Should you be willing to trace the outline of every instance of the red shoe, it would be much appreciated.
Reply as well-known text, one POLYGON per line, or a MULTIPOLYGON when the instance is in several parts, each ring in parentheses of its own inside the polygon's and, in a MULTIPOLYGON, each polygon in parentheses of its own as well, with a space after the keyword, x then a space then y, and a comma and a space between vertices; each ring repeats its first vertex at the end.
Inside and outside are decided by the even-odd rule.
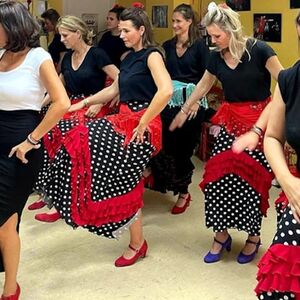
POLYGON ((43 213, 37 214, 35 215, 35 219, 39 221, 44 222, 50 223, 55 222, 59 219, 60 219, 60 214, 57 212, 53 213, 43 213))
MULTIPOLYGON (((185 199, 186 202, 185 203, 183 207, 179 207, 175 205, 172 209, 171 212, 173 214, 180 214, 184 212, 185 212, 185 211, 190 204, 191 199, 191 195, 188 193, 185 199)), ((184 197, 179 196, 182 198, 184 197)))
POLYGON ((47 205, 46 204, 43 200, 39 200, 32 203, 32 204, 28 206, 28 210, 35 210, 43 208, 43 207, 47 205))
POLYGON ((21 291, 19 284, 17 282, 17 288, 15 294, 8 296, 6 296, 2 295, 0 300, 18 300, 20 295, 21 291))
POLYGON ((128 259, 126 259, 123 255, 118 258, 115 262, 115 266, 118 267, 122 267, 129 266, 135 264, 138 259, 140 258, 144 258, 146 255, 148 247, 146 240, 145 239, 141 247, 138 249, 133 248, 130 244, 128 247, 132 250, 136 252, 136 253, 132 258, 128 259))

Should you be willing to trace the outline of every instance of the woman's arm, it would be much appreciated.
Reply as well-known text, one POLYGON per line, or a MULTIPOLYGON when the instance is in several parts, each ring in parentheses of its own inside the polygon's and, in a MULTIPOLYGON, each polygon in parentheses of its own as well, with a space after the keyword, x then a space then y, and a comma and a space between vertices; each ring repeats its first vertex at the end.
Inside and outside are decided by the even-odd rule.
POLYGON ((187 119, 189 115, 190 108, 200 99, 204 97, 209 91, 213 85, 216 80, 216 76, 215 76, 208 71, 206 70, 203 76, 196 86, 194 91, 193 92, 187 100, 182 107, 181 111, 175 117, 170 125, 169 129, 172 131, 183 126, 184 123, 187 119))
POLYGON ((293 176, 290 172, 287 165, 285 158, 283 149, 285 141, 284 133, 285 123, 285 105, 282 99, 282 97, 277 83, 271 107, 269 119, 264 141, 264 151, 266 155, 268 161, 274 172, 277 179, 284 191, 288 199, 294 216, 296 220, 300 223, 300 179, 293 176))
MULTIPOLYGON (((40 69, 40 78, 48 92, 52 102, 46 114, 40 123, 33 131, 30 136, 33 141, 39 141, 46 133, 52 129, 62 117, 68 109, 70 105, 70 102, 63 85, 56 72, 55 68, 51 60, 47 60, 41 64, 40 69)), ((39 147, 33 145, 27 140, 18 145, 13 147, 9 155, 11 157, 15 153, 18 158, 24 163, 28 162, 26 158, 25 159, 25 154, 32 149, 39 147)))
POLYGON ((155 83, 157 87, 157 91, 154 96, 149 106, 141 118, 138 126, 134 130, 133 135, 131 140, 135 140, 138 142, 142 142, 144 133, 149 123, 164 109, 172 95, 173 90, 170 76, 166 69, 161 55, 157 52, 153 52, 149 55, 147 63, 155 83))

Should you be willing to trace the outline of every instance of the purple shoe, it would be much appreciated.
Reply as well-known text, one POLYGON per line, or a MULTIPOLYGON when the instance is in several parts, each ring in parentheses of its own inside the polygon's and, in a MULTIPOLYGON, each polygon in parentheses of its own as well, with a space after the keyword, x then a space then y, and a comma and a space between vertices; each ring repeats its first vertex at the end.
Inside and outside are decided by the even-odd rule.
POLYGON ((241 264, 245 264, 251 262, 255 257, 261 244, 261 241, 255 242, 248 239, 247 238, 246 243, 255 244, 256 246, 254 252, 248 255, 245 254, 241 251, 239 254, 237 258, 237 262, 241 264))
POLYGON ((213 254, 209 251, 204 258, 204 262, 207 263, 213 263, 219 261, 221 258, 222 253, 225 248, 228 252, 232 250, 231 249, 232 239, 230 235, 229 235, 226 241, 222 243, 223 242, 218 241, 214 236, 214 241, 222 246, 222 247, 219 253, 215 254, 213 254))

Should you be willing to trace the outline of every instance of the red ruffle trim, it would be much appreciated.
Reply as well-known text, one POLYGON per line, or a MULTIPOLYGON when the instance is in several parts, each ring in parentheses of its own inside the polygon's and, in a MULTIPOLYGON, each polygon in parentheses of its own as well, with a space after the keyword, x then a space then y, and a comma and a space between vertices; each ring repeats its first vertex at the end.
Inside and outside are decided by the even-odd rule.
MULTIPOLYGON (((115 131, 125 136, 124 146, 128 145, 131 139, 133 134, 133 130, 137 127, 141 118, 145 111, 145 109, 137 112, 134 112, 130 110, 127 105, 121 104, 119 113, 115 115, 106 116, 106 118, 112 125, 115 131)), ((146 134, 148 134, 148 139, 151 144, 155 147, 155 152, 154 150, 153 156, 157 154, 161 150, 162 144, 162 126, 160 117, 159 115, 153 119, 149 124, 147 128, 146 134)))
POLYGON ((300 246, 287 246, 280 244, 276 244, 271 246, 261 259, 258 265, 259 269, 257 276, 258 284, 255 290, 258 295, 264 292, 271 292, 275 291, 284 292, 293 292, 296 296, 296 300, 300 300, 300 246))
POLYGON ((88 144, 88 128, 80 125, 69 131, 64 140, 64 146, 69 154, 72 162, 71 179, 71 213, 72 219, 77 226, 89 225, 100 226, 107 223, 114 222, 118 222, 127 218, 135 214, 143 205, 142 195, 144 190, 144 185, 142 181, 131 191, 124 195, 115 197, 98 202, 91 199, 91 177, 90 152, 88 144))
POLYGON ((256 191, 261 194, 261 198, 260 209, 263 215, 266 215, 267 210, 269 207, 268 198, 269 200, 269 191, 273 177, 273 173, 269 172, 254 159, 244 152, 237 154, 230 150, 228 150, 214 156, 207 162, 205 166, 205 170, 202 181, 199 186, 204 192, 205 187, 208 183, 215 182, 223 177, 228 174, 235 174, 239 176, 247 182, 256 191))
POLYGON ((257 120, 264 109, 271 100, 270 97, 265 100, 261 102, 253 102, 235 103, 223 102, 215 115, 211 118, 211 122, 216 125, 224 126, 229 133, 233 134, 237 137, 246 132, 250 130, 253 125, 257 120))

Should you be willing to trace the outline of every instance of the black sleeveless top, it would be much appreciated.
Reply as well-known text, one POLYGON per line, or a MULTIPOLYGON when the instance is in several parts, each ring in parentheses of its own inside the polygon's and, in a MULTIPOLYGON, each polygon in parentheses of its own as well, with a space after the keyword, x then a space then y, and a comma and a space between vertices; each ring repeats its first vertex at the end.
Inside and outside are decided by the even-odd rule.
POLYGON ((148 69, 147 61, 150 54, 155 51, 159 52, 157 48, 152 47, 152 48, 145 49, 135 52, 133 51, 128 54, 121 63, 120 69, 119 80, 120 101, 124 103, 128 103, 134 101, 140 103, 147 103, 151 101, 157 91, 157 88, 149 68, 148 69))
MULTIPOLYGON (((286 105, 285 120, 285 133, 287 141, 296 152, 299 159, 300 155, 300 121, 299 123, 300 115, 300 60, 294 66, 286 70, 283 70, 279 73, 278 82, 282 97, 286 105)), ((297 163, 297 168, 300 172, 300 162, 298 158, 297 163)))

